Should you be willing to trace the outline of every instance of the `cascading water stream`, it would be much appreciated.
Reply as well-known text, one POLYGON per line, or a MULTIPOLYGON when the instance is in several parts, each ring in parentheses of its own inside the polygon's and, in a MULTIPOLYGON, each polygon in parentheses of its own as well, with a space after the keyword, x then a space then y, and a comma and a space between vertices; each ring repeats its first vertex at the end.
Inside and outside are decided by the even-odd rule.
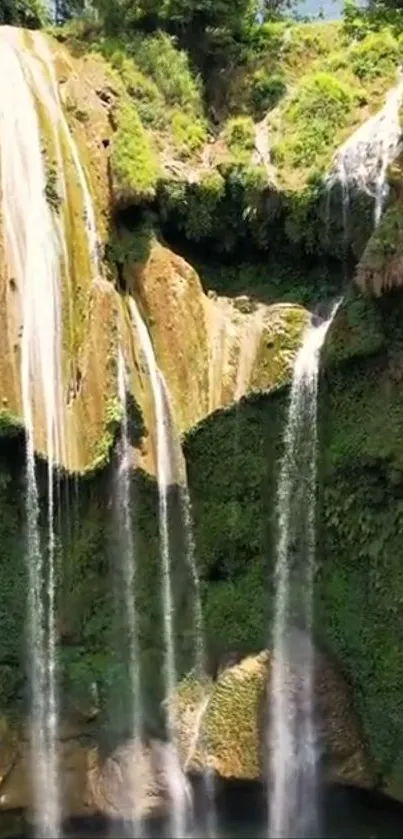
POLYGON ((168 492, 172 479, 172 454, 170 450, 170 420, 162 376, 158 367, 149 333, 134 300, 130 298, 130 312, 139 337, 140 343, 145 359, 153 395, 157 437, 157 473, 159 497, 159 520, 160 548, 162 564, 162 591, 165 655, 164 667, 165 687, 165 696, 167 708, 167 724, 170 748, 166 750, 168 764, 167 773, 172 803, 171 820, 172 836, 176 839, 181 839, 186 832, 187 797, 185 784, 175 743, 175 725, 172 702, 177 685, 177 678, 174 637, 174 608, 171 578, 171 565, 168 518, 168 492))
POLYGON ((21 348, 21 384, 23 413, 26 432, 27 484, 27 555, 29 598, 28 602, 31 692, 32 697, 31 732, 32 774, 34 786, 34 819, 36 834, 41 837, 58 837, 60 830, 60 811, 56 741, 58 724, 54 607, 55 603, 55 537, 53 517, 53 489, 54 467, 59 455, 60 406, 56 397, 57 389, 60 330, 60 300, 59 295, 60 243, 57 226, 45 197, 46 177, 41 149, 41 137, 34 99, 28 81, 29 76, 19 34, 3 28, 0 35, 0 67, 2 78, 7 80, 0 93, 1 167, 2 205, 9 269, 13 272, 21 298, 23 325, 21 348), (48 541, 46 553, 42 550, 39 531, 39 505, 35 469, 35 413, 41 406, 44 414, 48 471, 48 541), (40 390, 42 406, 34 405, 33 381, 40 390))
POLYGON ((316 462, 317 450, 317 400, 320 354, 327 333, 338 307, 337 303, 329 319, 318 326, 312 323, 305 334, 302 346, 295 360, 277 496, 278 537, 276 553, 272 675, 270 699, 270 726, 268 730, 268 746, 270 757, 269 820, 269 834, 272 839, 289 839, 313 834, 318 828, 317 784, 317 755, 314 710, 314 653, 311 637, 313 610, 313 586, 315 551, 316 462), (302 625, 302 632, 294 630, 294 620, 302 625))
POLYGON ((388 191, 387 178, 387 168, 397 155, 401 139, 399 111, 403 98, 403 77, 388 94, 383 108, 360 126, 335 154, 327 183, 329 191, 335 183, 340 183, 342 191, 344 225, 347 230, 346 217, 349 205, 349 191, 353 186, 374 199, 374 225, 377 226, 381 217, 388 191))
MULTIPOLYGON (((116 509, 119 526, 119 546, 121 581, 121 590, 123 594, 125 619, 129 650, 128 663, 131 688, 131 701, 132 709, 131 732, 132 739, 136 745, 141 742, 143 715, 142 711, 138 633, 138 624, 135 601, 135 548, 132 525, 132 511, 130 486, 131 452, 129 437, 127 403, 127 389, 125 363, 121 349, 118 358, 118 393, 123 412, 121 427, 120 452, 117 480, 116 509)), ((132 813, 128 836, 141 837, 142 828, 136 790, 132 790, 132 813)))
MULTIPOLYGON (((185 557, 190 572, 193 589, 193 626, 194 648, 194 668, 197 679, 206 686, 195 720, 192 739, 185 762, 184 769, 186 771, 202 735, 202 724, 211 696, 211 688, 208 688, 207 663, 204 634, 204 626, 199 574, 197 568, 193 524, 192 508, 187 476, 186 465, 178 435, 174 433, 173 443, 176 466, 179 482, 181 515, 185 540, 185 557)), ((203 776, 206 803, 205 834, 208 839, 213 839, 217 833, 217 821, 215 801, 215 784, 214 773, 209 765, 207 756, 207 765, 204 769, 203 776)), ((170 416, 173 416, 170 397, 165 380, 161 374, 161 381, 164 392, 165 400, 170 416)), ((176 425, 172 424, 174 430, 176 425)))
POLYGON ((36 835, 44 839, 59 836, 61 821, 57 755, 58 711, 56 662, 55 597, 56 593, 55 556, 54 488, 57 464, 66 460, 61 347, 61 291, 64 274, 69 276, 70 267, 64 227, 64 215, 52 209, 46 198, 47 173, 42 146, 41 110, 51 127, 62 201, 68 201, 63 162, 66 152, 70 155, 81 191, 86 222, 89 261, 95 278, 98 274, 95 219, 92 202, 76 146, 62 111, 52 59, 45 37, 39 33, 24 34, 13 27, 0 27, 0 68, 7 85, 3 85, 0 95, 1 165, 1 195, 6 254, 10 278, 14 277, 22 315, 22 336, 20 354, 22 408, 26 433, 27 489, 26 493, 29 653, 31 697, 31 749, 33 789, 33 818, 36 835), (45 451, 48 470, 48 533, 47 544, 41 544, 39 525, 39 501, 35 467, 35 452, 38 447, 45 451), (61 134, 65 140, 62 153, 61 134))

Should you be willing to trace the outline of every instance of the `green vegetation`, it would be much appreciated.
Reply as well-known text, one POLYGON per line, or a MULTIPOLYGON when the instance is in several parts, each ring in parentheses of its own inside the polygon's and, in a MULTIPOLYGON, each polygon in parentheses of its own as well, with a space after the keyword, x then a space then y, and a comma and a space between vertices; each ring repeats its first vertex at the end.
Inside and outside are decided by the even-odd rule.
POLYGON ((2 0, 0 7, 0 25, 14 25, 32 29, 39 28, 47 24, 49 18, 46 3, 41 0, 2 0))
MULTIPOLYGON (((373 358, 364 357, 362 344, 350 345, 355 358, 329 368, 321 406, 322 418, 323 519, 322 540, 323 561, 318 582, 320 621, 325 625, 327 640, 343 662, 352 683, 366 734, 380 774, 388 777, 391 789, 401 789, 403 774, 400 756, 403 733, 401 728, 403 659, 398 641, 402 630, 401 603, 403 595, 401 565, 398 559, 402 528, 403 450, 401 436, 403 416, 399 395, 400 375, 397 359, 402 343, 401 317, 403 308, 401 293, 397 291, 377 301, 368 301, 368 308, 361 306, 361 333, 373 358), (374 325, 372 347, 370 342, 371 320, 374 325)), ((354 315, 347 310, 351 332, 357 334, 360 319, 357 296, 354 315)), ((342 317, 335 327, 336 338, 339 330, 349 333, 346 320, 342 317)))
POLYGON ((171 117, 171 126, 173 141, 179 152, 179 156, 188 157, 202 148, 207 138, 207 132, 205 123, 201 120, 196 120, 190 115, 183 111, 177 110, 173 110, 171 117))
POLYGON ((255 145, 255 133, 253 121, 251 117, 238 116, 229 120, 225 127, 224 135, 230 150, 238 161, 248 162, 255 145))
POLYGON ((402 54, 401 46, 393 36, 388 29, 380 32, 370 34, 364 39, 357 44, 350 48, 347 58, 355 75, 362 80, 378 77, 382 77, 393 76, 402 54))
POLYGON ((47 168, 46 175, 45 196, 48 203, 53 210, 58 213, 60 209, 62 201, 58 188, 58 175, 56 167, 52 165, 48 165, 47 168))
POLYGON ((358 282, 362 289, 370 293, 378 295, 401 283, 403 231, 402 206, 400 199, 385 212, 377 229, 369 240, 363 255, 358 271, 358 282))
MULTIPOLYGON (((336 656, 354 690, 354 699, 378 774, 400 795, 403 782, 402 762, 403 656, 399 639, 403 629, 402 609, 403 581, 399 547, 403 530, 403 406, 400 398, 403 300, 400 290, 374 301, 354 293, 341 307, 332 330, 320 395, 320 474, 318 564, 316 583, 316 638, 336 656)), ((273 499, 275 495, 282 446, 286 392, 270 396, 244 400, 233 410, 222 411, 207 419, 186 440, 186 451, 196 524, 197 550, 204 582, 206 624, 210 650, 218 656, 228 649, 246 652, 264 648, 272 604, 266 581, 272 579, 276 534, 273 499)))
POLYGON ((283 129, 284 139, 276 144, 274 149, 276 160, 282 167, 310 167, 329 151, 335 134, 346 124, 350 112, 356 101, 354 91, 347 85, 336 80, 333 76, 323 73, 318 73, 303 80, 284 111, 283 117, 285 124, 283 129))
POLYGON ((124 268, 138 262, 145 262, 149 255, 153 239, 153 232, 152 227, 144 224, 134 230, 130 230, 124 227, 118 226, 114 229, 108 246, 107 256, 112 264, 124 268))
POLYGON ((122 406, 118 397, 114 396, 109 399, 105 412, 105 429, 102 437, 98 440, 94 459, 89 471, 95 471, 101 469, 106 466, 110 458, 111 450, 119 430, 122 419, 122 406))
POLYGON ((284 78, 279 74, 270 74, 263 67, 254 73, 251 83, 251 90, 250 97, 254 115, 257 119, 262 118, 265 114, 276 106, 285 94, 287 90, 287 86, 284 78))
POLYGON ((156 157, 149 138, 142 125, 139 115, 131 103, 122 100, 118 106, 116 114, 117 130, 114 140, 111 160, 112 170, 117 182, 118 191, 122 192, 124 196, 128 195, 135 201, 152 197, 156 189, 158 170, 156 157))

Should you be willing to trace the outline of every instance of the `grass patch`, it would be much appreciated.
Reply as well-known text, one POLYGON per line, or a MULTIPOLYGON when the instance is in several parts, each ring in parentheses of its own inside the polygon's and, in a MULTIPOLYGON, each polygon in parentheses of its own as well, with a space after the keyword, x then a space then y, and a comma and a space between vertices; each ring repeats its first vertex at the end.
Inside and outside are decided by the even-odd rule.
POLYGON ((371 33, 361 41, 350 48, 348 55, 348 62, 354 74, 361 79, 372 79, 383 76, 392 76, 395 72, 401 57, 402 51, 397 40, 393 36, 389 30, 384 30, 380 32, 371 33))
POLYGON ((156 84, 166 103, 172 106, 178 106, 194 114, 203 115, 201 82, 197 76, 193 75, 190 67, 188 55, 176 47, 174 39, 166 34, 159 32, 155 35, 145 38, 139 35, 130 46, 130 50, 140 70, 156 84))
POLYGON ((303 166, 308 167, 312 165, 332 147, 334 137, 338 130, 346 124, 350 113, 357 101, 357 95, 352 87, 340 81, 327 73, 320 72, 307 76, 293 96, 283 114, 283 138, 274 148, 276 162, 282 166, 298 167, 303 166))
POLYGON ((134 106, 130 102, 124 101, 119 104, 116 113, 117 131, 114 138, 111 160, 112 171, 115 178, 118 191, 129 194, 135 198, 150 198, 154 195, 158 174, 158 166, 156 157, 149 138, 142 124, 139 116, 134 106))
POLYGON ((285 94, 287 89, 287 85, 283 76, 279 74, 271 74, 262 68, 255 72, 252 78, 251 95, 250 93, 251 105, 255 118, 262 118, 264 114, 273 109, 285 94))
POLYGON ((253 119, 248 116, 241 116, 230 119, 227 123, 224 132, 224 137, 230 150, 238 161, 247 162, 250 157, 255 145, 255 131, 253 119))
POLYGON ((171 118, 171 127, 173 142, 182 157, 188 157, 200 150, 207 138, 207 130, 204 120, 194 118, 184 111, 175 109, 172 113, 171 118))

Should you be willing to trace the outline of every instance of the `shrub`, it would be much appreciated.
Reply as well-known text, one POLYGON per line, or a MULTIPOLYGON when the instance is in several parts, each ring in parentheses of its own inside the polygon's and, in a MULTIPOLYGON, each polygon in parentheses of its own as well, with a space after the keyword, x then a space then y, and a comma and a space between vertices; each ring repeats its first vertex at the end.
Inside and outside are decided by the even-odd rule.
POLYGON ((216 171, 205 176, 192 192, 187 208, 187 214, 185 228, 187 237, 191 240, 198 241, 212 234, 214 227, 217 208, 225 193, 225 181, 219 173, 216 171))
POLYGON ((119 103, 116 114, 117 129, 114 139, 111 161, 112 171, 117 183, 118 188, 124 192, 128 191, 139 197, 151 197, 154 193, 158 174, 157 161, 146 132, 142 124, 139 116, 134 106, 127 101, 119 103))
POLYGON ((111 238, 108 244, 108 257, 112 263, 123 265, 129 264, 135 262, 144 262, 149 256, 153 239, 153 230, 150 224, 144 223, 135 230, 130 230, 124 227, 119 227, 114 230, 111 238))
POLYGON ((121 41, 110 38, 105 38, 95 44, 95 49, 101 53, 117 73, 119 80, 128 94, 132 98, 143 123, 158 129, 164 128, 167 123, 166 111, 164 97, 153 80, 149 78, 140 70, 135 61, 129 54, 126 45, 121 41))
POLYGON ((246 161, 250 156, 251 152, 254 148, 255 144, 255 133, 254 124, 252 118, 247 116, 239 116, 231 119, 227 122, 224 133, 225 139, 231 151, 239 160, 246 161))
POLYGON ((277 74, 272 75, 263 69, 259 69, 254 75, 252 79, 251 102, 254 112, 257 118, 261 117, 268 111, 275 107, 286 91, 286 84, 284 78, 277 74))
POLYGON ((327 149, 332 148, 337 130, 345 124, 357 97, 353 89, 325 72, 307 76, 303 81, 285 111, 283 125, 285 138, 275 146, 273 150, 277 162, 282 165, 303 166, 311 166, 327 149))
POLYGON ((386 76, 392 74, 398 64, 400 55, 399 44, 393 36, 387 29, 377 33, 371 33, 349 50, 349 63, 355 75, 361 79, 369 79, 381 76, 386 76))
POLYGON ((345 0, 343 26, 345 31, 350 38, 357 40, 363 39, 370 32, 377 32, 387 27, 397 34, 401 32, 403 28, 403 9, 383 4, 372 4, 368 6, 360 6, 353 0, 345 0))
POLYGON ((160 32, 152 36, 136 38, 131 48, 133 56, 139 68, 154 81, 167 103, 171 105, 178 105, 185 109, 198 114, 202 112, 201 86, 199 80, 192 75, 187 54, 176 47, 174 39, 166 34, 160 32))
POLYGON ((0 7, 0 24, 21 26, 32 29, 39 28, 46 25, 49 21, 49 15, 47 9, 47 5, 41 0, 2 0, 0 7))
POLYGON ((186 157, 197 151, 202 147, 206 140, 207 134, 205 122, 190 116, 185 111, 174 110, 171 116, 171 125, 173 140, 179 151, 186 157))

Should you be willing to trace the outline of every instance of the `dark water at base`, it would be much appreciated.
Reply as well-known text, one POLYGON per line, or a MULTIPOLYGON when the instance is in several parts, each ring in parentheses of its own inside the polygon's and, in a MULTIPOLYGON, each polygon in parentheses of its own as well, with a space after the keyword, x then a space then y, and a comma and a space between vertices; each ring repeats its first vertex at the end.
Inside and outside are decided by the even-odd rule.
MULTIPOLYGON (((397 839, 403 839, 403 806, 382 794, 345 787, 335 787, 325 792, 322 801, 322 819, 320 839, 397 839)), ((219 795, 218 808, 218 829, 216 839, 267 839, 266 807, 261 788, 256 784, 237 784, 230 785, 219 795)), ((64 839, 127 839, 131 836, 130 829, 120 823, 90 818, 73 821, 65 826, 64 839)), ((27 829, 23 830, 21 818, 16 813, 14 825, 10 820, 10 816, 0 816, 0 837, 7 839, 28 839, 33 834, 27 829)), ((193 828, 184 839, 203 839, 205 819, 203 803, 195 794, 195 819, 193 828)), ((169 839, 169 827, 164 820, 152 820, 143 828, 143 839, 169 839)), ((319 839, 307 831, 303 839, 319 839)))

